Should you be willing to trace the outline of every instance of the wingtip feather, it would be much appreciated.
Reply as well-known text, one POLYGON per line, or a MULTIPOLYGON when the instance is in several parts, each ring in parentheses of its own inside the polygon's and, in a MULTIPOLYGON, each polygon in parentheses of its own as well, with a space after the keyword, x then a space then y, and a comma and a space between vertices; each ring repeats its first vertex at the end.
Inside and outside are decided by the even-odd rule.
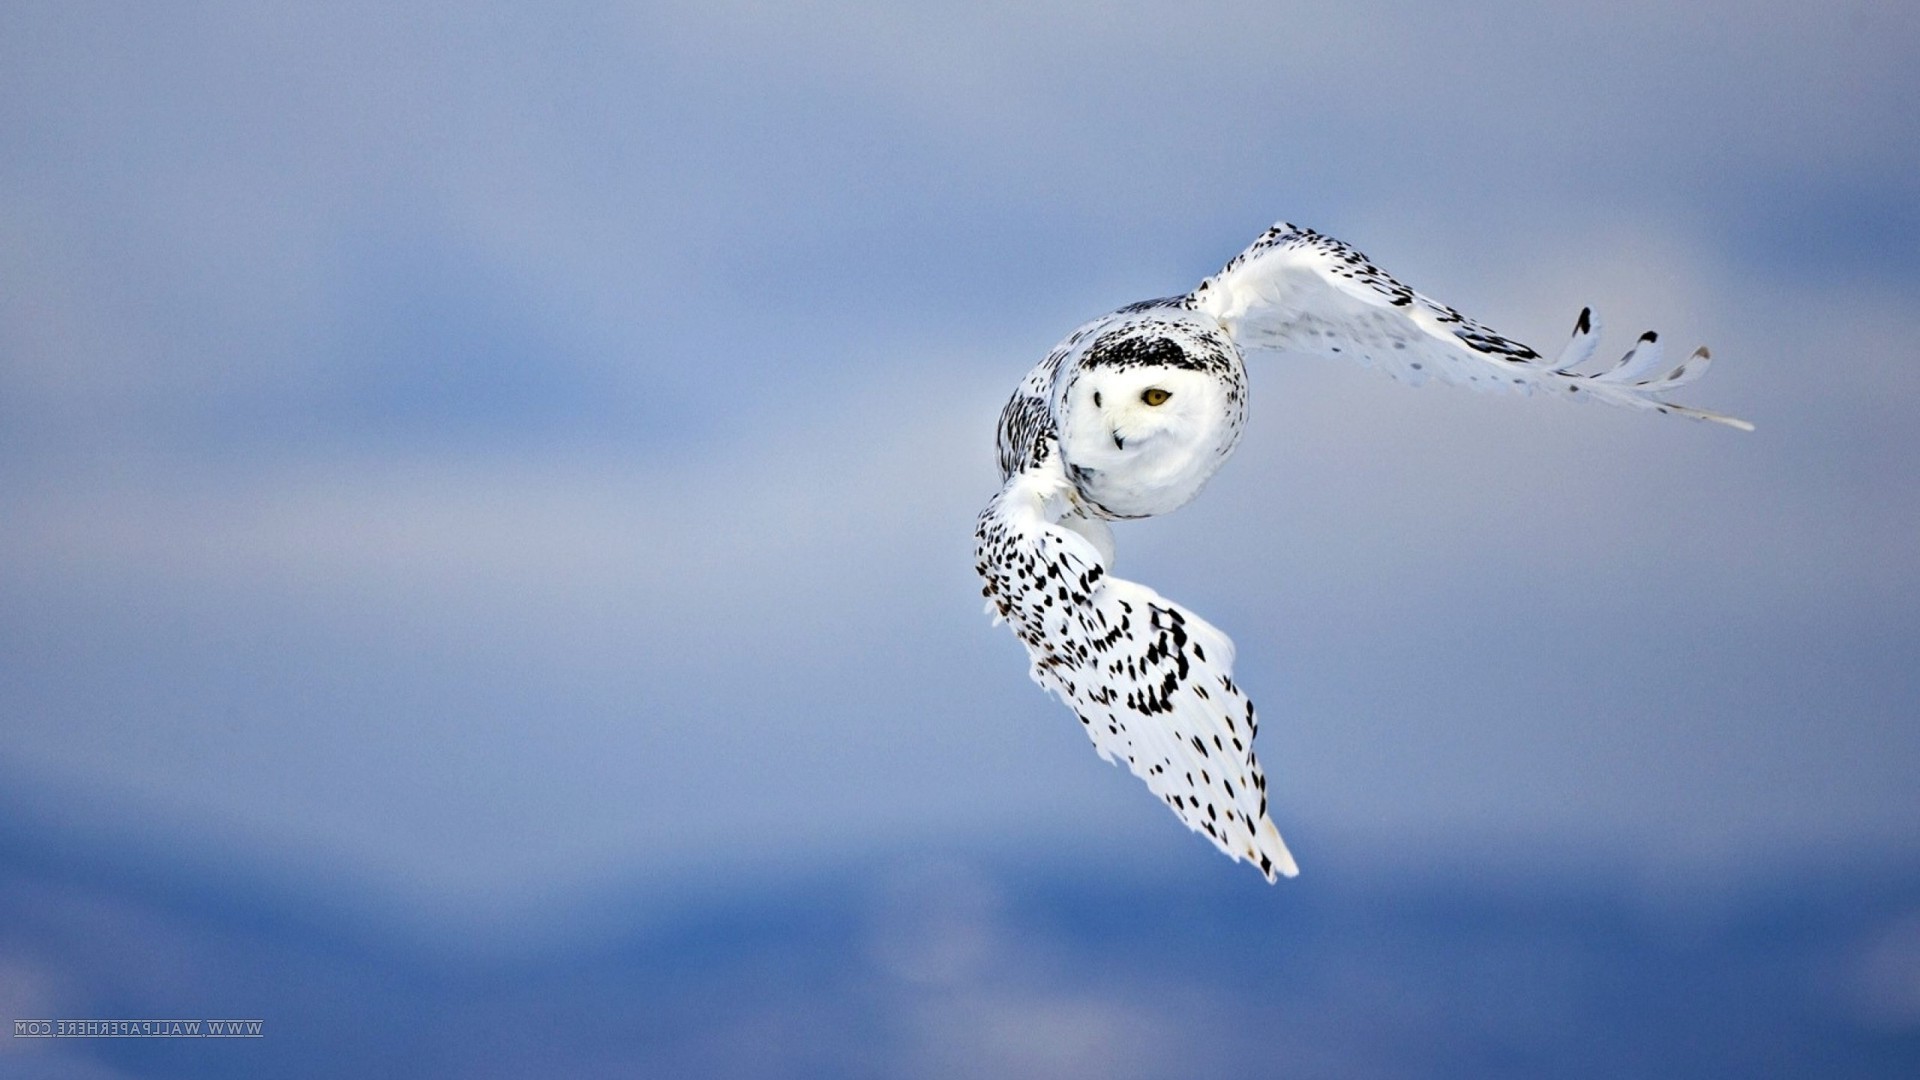
POLYGON ((1257 830, 1257 836, 1260 846, 1264 849, 1265 861, 1254 859, 1255 865, 1259 867, 1269 883, 1277 882, 1276 875, 1291 878, 1297 877, 1299 873, 1298 865, 1284 841, 1270 819, 1263 816, 1257 830))

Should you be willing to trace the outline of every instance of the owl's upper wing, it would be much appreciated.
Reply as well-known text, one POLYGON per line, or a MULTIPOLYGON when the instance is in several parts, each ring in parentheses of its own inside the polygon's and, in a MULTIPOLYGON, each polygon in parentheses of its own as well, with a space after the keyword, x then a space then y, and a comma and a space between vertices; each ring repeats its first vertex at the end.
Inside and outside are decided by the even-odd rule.
POLYGON ((1228 856, 1253 862, 1267 879, 1297 874, 1297 866, 1266 812, 1265 780, 1251 746, 1256 731, 1255 709, 1231 678, 1233 647, 1225 635, 1188 610, 1144 586, 1110 576, 1106 558, 1082 532, 1060 524, 1071 512, 1071 486, 1063 471, 1057 448, 1049 438, 1038 445, 1035 461, 1013 475, 980 516, 976 531, 976 558, 990 612, 1006 619, 1030 652, 1032 678, 1074 709, 1102 759, 1120 758, 1193 830, 1205 833, 1228 856))
POLYGON ((1664 395, 1698 380, 1711 360, 1704 347, 1670 370, 1664 363, 1656 334, 1649 332, 1613 368, 1592 374, 1571 371, 1594 356, 1599 330, 1588 309, 1581 312, 1570 342, 1552 362, 1403 284, 1338 240, 1284 222, 1278 223, 1190 294, 1189 303, 1219 320, 1240 346, 1356 357, 1416 386, 1427 378, 1494 391, 1546 389, 1574 400, 1595 400, 1753 429, 1747 421, 1667 402, 1664 395))

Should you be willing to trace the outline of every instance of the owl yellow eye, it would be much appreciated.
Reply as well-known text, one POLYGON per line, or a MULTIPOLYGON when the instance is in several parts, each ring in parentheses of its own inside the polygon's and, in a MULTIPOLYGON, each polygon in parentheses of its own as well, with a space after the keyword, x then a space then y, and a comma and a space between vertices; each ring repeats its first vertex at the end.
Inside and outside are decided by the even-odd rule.
POLYGON ((1156 387, 1145 389, 1141 396, 1141 401, 1150 406, 1158 406, 1164 404, 1171 396, 1169 391, 1156 387))

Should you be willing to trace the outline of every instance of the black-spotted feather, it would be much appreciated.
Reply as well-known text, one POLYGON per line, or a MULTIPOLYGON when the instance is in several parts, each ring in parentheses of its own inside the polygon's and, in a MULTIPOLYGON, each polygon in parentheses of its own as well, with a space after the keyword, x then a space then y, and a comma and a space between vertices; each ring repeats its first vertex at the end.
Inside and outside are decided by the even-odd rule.
POLYGON ((975 554, 991 612, 1007 620, 1030 652, 1032 678, 1072 707, 1102 758, 1122 761, 1193 830, 1205 834, 1227 855, 1253 863, 1269 879, 1297 874, 1297 866, 1266 813, 1265 780, 1253 751, 1256 722, 1253 706, 1232 680, 1233 647, 1224 634, 1187 609, 1142 585, 1112 577, 1102 554, 1083 536, 1058 524, 1072 510, 1073 492, 1053 443, 1044 441, 1034 464, 1012 476, 978 520, 975 554))

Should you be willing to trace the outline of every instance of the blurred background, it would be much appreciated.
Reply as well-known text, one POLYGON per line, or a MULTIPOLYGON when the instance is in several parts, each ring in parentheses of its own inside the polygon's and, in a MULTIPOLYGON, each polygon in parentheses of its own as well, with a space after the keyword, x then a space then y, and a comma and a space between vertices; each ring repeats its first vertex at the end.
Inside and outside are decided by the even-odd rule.
POLYGON ((1920 13, 1898 3, 1008 4, 107 4, 18 0, 0 22, 0 1019, 258 1017, 262 1040, 0 1040, 0 1076, 1915 1076, 1920 1064, 1920 379, 1912 321, 1920 280, 1920 13), (991 428, 1014 383, 1070 328, 1128 301, 1186 291, 1282 216, 1350 241, 1410 284, 1545 350, 1592 304, 1613 356, 1651 326, 1675 355, 1708 342, 1718 366, 1681 400, 1754 420, 1756 434, 1541 399, 1487 399, 1308 358, 1256 364, 1249 435, 1204 497, 1181 513, 1119 529, 1119 571, 1188 604, 1236 638, 1279 823, 1304 873, 1273 888, 1187 832, 1027 679, 1020 645, 984 617, 971 569, 971 518, 996 487, 991 428))

